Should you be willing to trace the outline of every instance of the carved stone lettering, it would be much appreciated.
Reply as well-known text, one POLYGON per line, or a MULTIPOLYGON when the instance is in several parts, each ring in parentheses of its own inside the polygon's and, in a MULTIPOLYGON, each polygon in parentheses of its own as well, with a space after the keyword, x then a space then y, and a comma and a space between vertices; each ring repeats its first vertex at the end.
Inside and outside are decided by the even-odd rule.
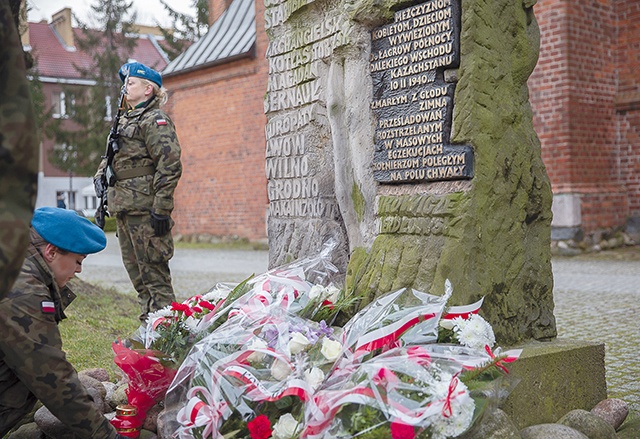
POLYGON ((323 151, 324 140, 330 135, 317 125, 310 126, 319 113, 326 114, 321 68, 324 60, 332 55, 335 49, 348 43, 346 17, 336 13, 329 14, 322 19, 304 26, 288 26, 288 22, 294 13, 315 0, 267 0, 265 15, 266 29, 274 29, 274 38, 270 39, 266 54, 269 67, 269 75, 264 105, 264 110, 268 120, 266 127, 266 173, 268 181, 269 211, 270 218, 326 218, 334 220, 339 217, 339 210, 333 193, 335 189, 327 183, 332 181, 322 174, 332 170, 320 167, 313 161, 332 151, 323 151), (309 149, 317 152, 312 157, 308 153, 309 149))
POLYGON ((459 11, 455 2, 448 0, 432 0, 394 13, 394 23, 373 30, 370 67, 374 88, 374 98, 370 105, 377 118, 374 159, 372 165, 375 180, 384 183, 397 183, 467 179, 472 177, 473 155, 471 146, 450 144, 450 135, 455 84, 444 82, 444 69, 457 67, 459 63, 459 11))

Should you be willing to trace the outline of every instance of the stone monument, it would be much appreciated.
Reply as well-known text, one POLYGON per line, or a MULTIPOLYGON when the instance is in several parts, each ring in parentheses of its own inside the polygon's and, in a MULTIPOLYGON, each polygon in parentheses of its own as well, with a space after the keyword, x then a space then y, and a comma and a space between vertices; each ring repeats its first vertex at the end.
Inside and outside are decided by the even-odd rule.
POLYGON ((347 289, 363 298, 362 306, 377 296, 405 286, 442 295, 444 280, 449 278, 454 286, 454 301, 466 304, 485 296, 483 308, 502 343, 511 344, 530 339, 547 339, 555 336, 550 255, 551 190, 532 123, 526 82, 537 61, 538 33, 531 6, 525 2, 484 2, 449 0, 431 0, 408 7, 400 2, 292 1, 268 0, 265 16, 270 42, 268 50, 269 78, 265 102, 269 212, 270 263, 275 266, 317 250, 328 237, 335 236, 342 245, 336 255, 336 265, 346 273, 347 289))
MULTIPOLYGON (((380 295, 406 287, 441 295, 446 278, 454 285, 452 304, 467 304, 484 297, 482 314, 492 325, 501 346, 556 338, 550 244, 552 192, 532 120, 526 81, 536 65, 539 47, 539 32, 533 12, 534 0, 429 0, 417 3, 393 0, 266 0, 265 23, 270 42, 267 52, 269 79, 265 99, 269 209, 268 228, 271 267, 317 251, 331 236, 340 242, 333 261, 345 273, 346 293, 361 298, 359 308, 380 295)), ((605 374, 596 358, 593 372, 605 374)), ((599 399, 602 391, 586 398, 599 399)))

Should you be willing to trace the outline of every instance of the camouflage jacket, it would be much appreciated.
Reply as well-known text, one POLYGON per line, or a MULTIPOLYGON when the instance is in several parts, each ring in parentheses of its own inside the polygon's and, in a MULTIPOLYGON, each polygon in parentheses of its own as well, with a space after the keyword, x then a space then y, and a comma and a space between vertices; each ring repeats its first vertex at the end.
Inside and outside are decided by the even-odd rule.
POLYGON ((0 299, 6 296, 19 273, 29 241, 29 225, 35 204, 39 155, 39 145, 34 115, 25 68, 23 50, 8 1, 1 1, 0 6, 0 198, 0 299))
MULTIPOLYGON (((122 115, 119 126, 120 150, 115 154, 113 165, 117 180, 114 186, 108 189, 108 207, 111 214, 122 212, 133 214, 145 214, 152 210, 161 215, 169 215, 174 207, 173 194, 182 172, 180 157, 181 151, 174 125, 166 113, 160 109, 158 99, 154 98, 145 107, 132 109, 122 115)), ((106 165, 106 158, 99 167, 96 178, 101 176, 106 165)))
POLYGON ((0 371, 0 405, 7 407, 17 407, 25 403, 30 391, 62 422, 79 438, 94 439, 112 439, 116 437, 116 430, 95 407, 90 396, 78 378, 76 370, 66 359, 57 323, 64 317, 64 309, 76 296, 67 288, 60 290, 55 283, 53 276, 46 263, 36 248, 29 245, 28 253, 19 276, 8 296, 0 301, 0 371))

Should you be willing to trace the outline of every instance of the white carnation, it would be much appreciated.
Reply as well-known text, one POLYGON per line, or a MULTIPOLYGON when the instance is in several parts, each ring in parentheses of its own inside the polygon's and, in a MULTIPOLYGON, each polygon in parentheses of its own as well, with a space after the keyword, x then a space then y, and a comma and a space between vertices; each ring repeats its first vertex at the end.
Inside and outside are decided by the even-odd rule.
POLYGON ((495 343, 495 336, 492 328, 488 322, 479 315, 473 314, 467 319, 457 318, 453 319, 454 327, 454 332, 460 344, 475 349, 484 350, 485 344, 492 348, 495 343))
POLYGON ((330 285, 327 289, 327 295, 326 299, 333 303, 337 303, 340 297, 341 291, 340 289, 332 285, 330 285))

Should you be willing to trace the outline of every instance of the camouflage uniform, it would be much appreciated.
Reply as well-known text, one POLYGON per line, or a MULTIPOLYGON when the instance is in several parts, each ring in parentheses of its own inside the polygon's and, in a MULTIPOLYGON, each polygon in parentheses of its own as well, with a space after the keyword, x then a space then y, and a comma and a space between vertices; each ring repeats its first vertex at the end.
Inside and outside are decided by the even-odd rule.
MULTIPOLYGON (((130 110, 121 116, 119 128, 120 150, 115 154, 113 165, 117 180, 114 186, 108 189, 108 206, 110 214, 117 217, 117 230, 123 261, 138 296, 141 309, 140 320, 144 321, 149 313, 171 304, 175 297, 171 282, 169 263, 174 251, 174 245, 171 233, 156 237, 151 224, 151 211, 161 215, 170 215, 173 209, 173 195, 182 171, 180 156, 181 150, 173 123, 165 112, 159 108, 158 98, 154 97, 146 106, 130 110)), ((102 161, 95 178, 99 178, 104 171, 106 160, 102 161)))
POLYGON ((65 318, 64 309, 76 296, 66 287, 60 290, 54 281, 52 273, 37 249, 33 246, 29 246, 27 257, 13 288, 7 296, 0 300, 0 364, 0 437, 4 436, 22 417, 29 413, 38 399, 79 438, 112 439, 116 437, 116 430, 96 408, 85 388, 79 380, 75 369, 66 359, 57 323, 65 318))
POLYGON ((29 225, 35 204, 39 153, 34 114, 25 69, 24 56, 12 13, 7 1, 3 0, 0 3, 0 300, 7 294, 20 270, 29 240, 29 225))

